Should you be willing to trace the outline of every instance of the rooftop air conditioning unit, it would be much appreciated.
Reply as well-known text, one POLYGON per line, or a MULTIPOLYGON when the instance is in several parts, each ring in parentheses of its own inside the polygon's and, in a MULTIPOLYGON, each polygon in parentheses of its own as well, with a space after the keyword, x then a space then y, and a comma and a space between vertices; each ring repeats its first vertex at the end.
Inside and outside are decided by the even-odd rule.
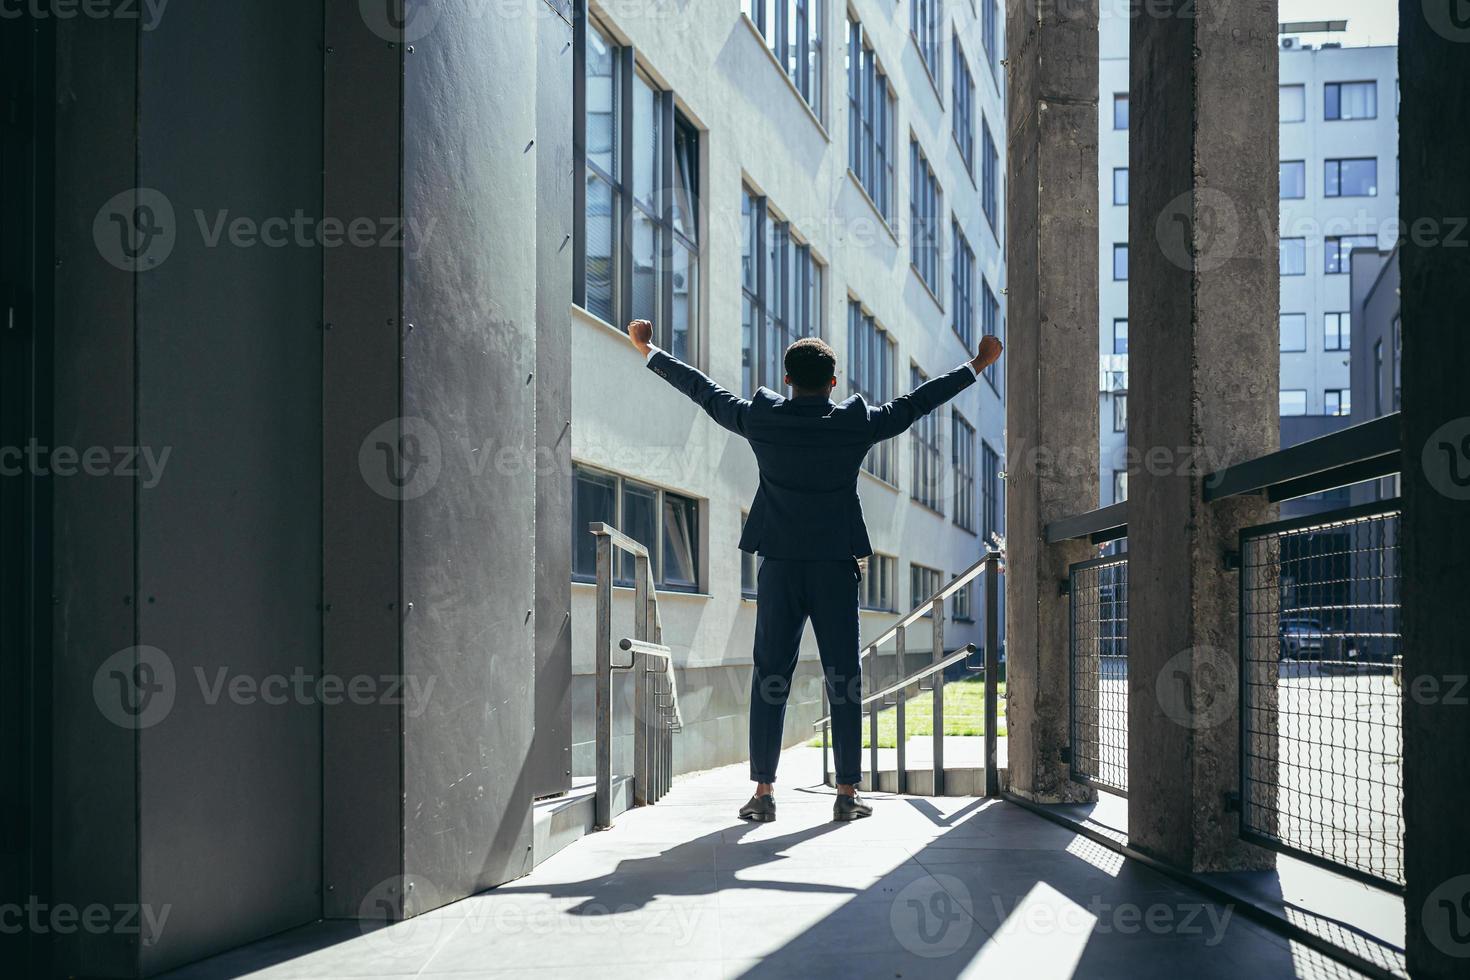
POLYGON ((1299 47, 1300 43, 1298 38, 1291 37, 1281 38, 1280 45, 1282 49, 1289 50, 1299 47))

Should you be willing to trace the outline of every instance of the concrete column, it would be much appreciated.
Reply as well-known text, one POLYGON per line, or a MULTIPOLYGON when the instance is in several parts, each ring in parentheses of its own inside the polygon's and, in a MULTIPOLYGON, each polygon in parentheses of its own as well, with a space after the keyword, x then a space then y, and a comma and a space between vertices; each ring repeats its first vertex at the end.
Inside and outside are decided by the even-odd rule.
MULTIPOLYGON (((1465 814, 1470 804, 1470 693, 1465 638, 1470 629, 1470 503, 1470 395, 1464 379, 1470 355, 1465 311, 1470 308, 1470 230, 1470 183, 1465 180, 1464 161, 1470 153, 1470 131, 1443 123, 1470 115, 1470 23, 1454 17, 1454 5, 1405 2, 1401 5, 1399 63, 1402 97, 1399 123, 1402 172, 1400 213, 1406 233, 1400 249, 1403 413, 1402 623, 1405 858, 1408 968, 1415 978, 1463 977, 1470 968, 1470 850, 1464 839, 1465 814)), ((1380 112, 1388 111, 1390 93, 1380 92, 1380 112)))
POLYGON ((1199 871, 1270 866, 1270 854, 1243 844, 1226 794, 1238 791, 1238 572, 1227 570, 1226 555, 1238 548, 1238 529, 1269 520, 1273 509, 1259 496, 1204 504, 1201 478, 1213 469, 1274 451, 1278 445, 1277 126, 1277 12, 1274 5, 1166 0, 1137 15, 1131 25, 1129 551, 1130 555, 1129 830, 1133 845, 1173 864, 1199 871))
POLYGON ((1048 546, 1043 538, 1046 523, 1097 508, 1097 373, 1098 369, 1097 152, 1098 22, 1096 0, 1080 0, 1074 4, 1008 4, 1009 82, 1008 300, 1012 327, 1007 358, 1007 507, 1008 747, 1011 791, 1042 803, 1086 799, 1091 791, 1070 781, 1062 753, 1068 741, 1068 602, 1060 587, 1070 563, 1090 557, 1085 541, 1048 546))

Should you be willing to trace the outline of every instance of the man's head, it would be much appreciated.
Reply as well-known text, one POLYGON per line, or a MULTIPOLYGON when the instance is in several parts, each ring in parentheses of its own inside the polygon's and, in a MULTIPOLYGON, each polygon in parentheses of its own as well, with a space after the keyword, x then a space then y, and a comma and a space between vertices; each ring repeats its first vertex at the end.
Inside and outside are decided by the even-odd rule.
POLYGON ((836 367, 835 351, 825 342, 813 336, 797 340, 788 347, 784 355, 785 381, 792 387, 794 396, 828 396, 836 383, 835 371, 836 367))

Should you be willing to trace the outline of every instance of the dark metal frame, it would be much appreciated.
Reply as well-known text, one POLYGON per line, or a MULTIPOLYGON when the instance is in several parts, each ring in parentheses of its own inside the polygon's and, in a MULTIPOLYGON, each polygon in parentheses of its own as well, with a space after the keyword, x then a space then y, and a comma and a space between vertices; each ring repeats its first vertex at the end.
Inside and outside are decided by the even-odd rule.
POLYGON ((1086 537, 1093 543, 1098 544, 1127 537, 1127 500, 1091 511, 1048 523, 1045 528, 1045 537, 1048 545, 1086 537))
MULTIPOLYGON (((1090 773, 1078 767, 1083 754, 1078 751, 1079 733, 1077 712, 1078 696, 1078 667, 1077 656, 1078 626, 1079 573, 1111 567, 1122 567, 1127 573, 1128 557, 1125 552, 1117 555, 1110 555, 1072 564, 1069 568, 1069 715, 1070 774, 1073 781, 1098 786, 1118 796, 1128 797, 1128 763, 1126 748, 1122 767, 1123 779, 1119 782, 1111 781, 1103 777, 1101 773, 1090 773)), ((1125 726, 1128 718, 1128 694, 1125 682, 1123 715, 1125 726)), ((1102 715, 1101 671, 1099 667, 1098 711, 1102 715)), ((1097 759, 1101 770, 1102 749, 1100 737, 1098 748, 1092 757, 1097 759)), ((1100 721, 1097 728, 1100 733, 1104 727, 1100 721)))
MULTIPOLYGON (((1335 861, 1327 857, 1293 845, 1279 838, 1252 830, 1248 826, 1249 797, 1250 659, 1247 654, 1247 618, 1246 613, 1248 577, 1243 566, 1238 577, 1238 710, 1238 785, 1240 793, 1239 836, 1246 842, 1285 854, 1351 879, 1400 894, 1405 892, 1404 883, 1335 861)), ((1393 498, 1321 513, 1306 515, 1242 529, 1239 533, 1239 553, 1244 561, 1247 543, 1251 540, 1368 517, 1380 516, 1402 511, 1402 498, 1393 498)), ((1367 425, 1396 420, 1396 416, 1387 416, 1367 425)), ((1259 463, 1273 457, 1264 457, 1251 463, 1259 463)), ((1346 467, 1338 466, 1335 472, 1342 472, 1346 467)))
POLYGON ((1203 497, 1208 502, 1232 496, 1262 493, 1275 502, 1338 488, 1399 472, 1401 464, 1400 434, 1401 424, 1399 413, 1394 413, 1208 474, 1203 481, 1203 497))

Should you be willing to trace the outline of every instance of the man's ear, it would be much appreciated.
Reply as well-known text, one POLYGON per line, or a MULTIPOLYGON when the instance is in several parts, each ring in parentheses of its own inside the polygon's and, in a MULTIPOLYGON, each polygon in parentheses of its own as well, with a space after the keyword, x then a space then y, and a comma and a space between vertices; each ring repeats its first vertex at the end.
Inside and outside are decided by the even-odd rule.
POLYGON ((791 380, 788 374, 783 377, 783 383, 789 386, 793 385, 792 384, 791 380))
POLYGON ((837 385, 837 378, 834 376, 829 379, 829 388, 834 389, 837 385))

